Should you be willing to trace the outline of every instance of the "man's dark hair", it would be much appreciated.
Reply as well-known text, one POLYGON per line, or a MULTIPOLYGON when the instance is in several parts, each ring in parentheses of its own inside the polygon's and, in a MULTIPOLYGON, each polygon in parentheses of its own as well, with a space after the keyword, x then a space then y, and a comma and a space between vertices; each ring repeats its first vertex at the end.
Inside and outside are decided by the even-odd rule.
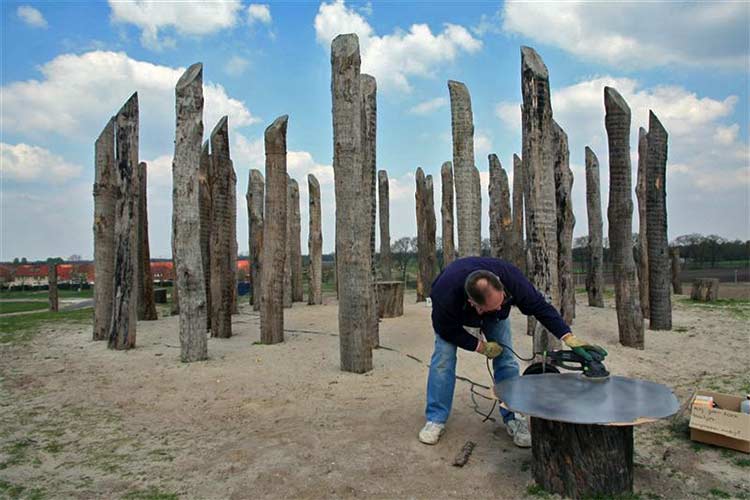
POLYGON ((487 288, 478 286, 478 281, 485 280, 488 285, 499 291, 504 291, 504 286, 497 275, 487 270, 475 270, 468 275, 465 281, 465 289, 467 296, 477 304, 480 305, 484 305, 486 300, 484 291, 487 288))

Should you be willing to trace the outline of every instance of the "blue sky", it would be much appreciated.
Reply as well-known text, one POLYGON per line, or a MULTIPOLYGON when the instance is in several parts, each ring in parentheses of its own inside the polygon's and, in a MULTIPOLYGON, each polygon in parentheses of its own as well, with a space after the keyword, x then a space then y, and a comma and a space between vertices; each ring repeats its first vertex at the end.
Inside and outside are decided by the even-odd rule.
POLYGON ((638 126, 647 126, 647 109, 653 109, 670 133, 667 189, 670 238, 692 232, 750 239, 749 206, 748 100, 750 4, 744 3, 555 3, 321 3, 136 3, 2 2, 2 179, 0 260, 92 254, 92 221, 93 143, 106 122, 134 90, 141 101, 141 160, 149 163, 150 234, 153 257, 170 255, 171 172, 174 132, 174 84, 185 66, 203 61, 206 90, 204 125, 206 136, 223 113, 229 115, 231 148, 238 179, 238 236, 240 252, 247 250, 247 220, 244 199, 249 168, 263 168, 262 130, 278 115, 289 114, 289 170, 302 186, 303 243, 306 239, 306 174, 315 173, 322 183, 325 251, 333 249, 333 207, 329 40, 338 33, 356 32, 360 38, 364 70, 378 79, 378 168, 387 170, 391 179, 391 238, 415 234, 413 173, 419 165, 433 176, 452 154, 447 79, 463 80, 471 92, 475 124, 475 155, 485 186, 483 233, 488 234, 486 189, 488 153, 496 152, 507 170, 514 152, 520 153, 520 45, 530 45, 539 51, 550 71, 553 115, 570 136, 577 237, 587 234, 583 167, 584 147, 589 144, 600 158, 605 209, 607 196, 608 168, 602 88, 612 84, 628 101, 633 112, 631 148, 635 167, 638 126))

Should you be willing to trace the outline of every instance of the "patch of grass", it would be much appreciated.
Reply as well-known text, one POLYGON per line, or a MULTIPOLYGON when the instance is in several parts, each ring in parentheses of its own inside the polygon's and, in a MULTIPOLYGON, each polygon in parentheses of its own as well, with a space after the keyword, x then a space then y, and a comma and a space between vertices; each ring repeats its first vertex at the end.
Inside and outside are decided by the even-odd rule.
MULTIPOLYGON (((46 299, 48 296, 48 290, 33 290, 11 291, 3 290, 0 294, 0 299, 46 299)), ((58 298, 93 298, 93 287, 90 288, 81 290, 80 292, 76 289, 58 289, 58 298)))
POLYGON ((179 498, 177 494, 164 492, 155 487, 151 486, 146 490, 138 490, 132 491, 123 496, 123 500, 176 500, 179 498))
POLYGON ((31 340, 41 327, 48 323, 70 322, 77 323, 90 323, 93 318, 93 308, 85 308, 71 311, 52 312, 46 311, 37 313, 11 316, 4 317, 0 317, 0 344, 20 344, 31 340))
POLYGON ((549 493, 540 486, 536 484, 534 484, 527 487, 526 493, 531 496, 533 496, 541 498, 545 498, 549 497, 549 493))
POLYGON ((519 469, 523 472, 527 472, 530 468, 530 463, 527 461, 525 461, 521 463, 521 468, 519 469))
POLYGON ((43 450, 53 454, 61 452, 63 448, 62 444, 56 441, 53 441, 44 446, 43 450))
POLYGON ((34 442, 32 439, 24 438, 12 442, 5 446, 2 452, 6 454, 10 457, 5 462, 0 462, 0 471, 11 466, 23 463, 26 459, 28 449, 34 442))
POLYGON ((0 302, 0 314, 7 314, 11 313, 24 312, 47 309, 49 307, 48 303, 42 302, 0 302))
POLYGON ((712 488, 709 492, 710 495, 717 498, 731 498, 732 495, 720 489, 716 488, 712 488))
POLYGON ((735 458, 733 461, 734 464, 740 467, 750 467, 750 459, 746 458, 735 458))
POLYGON ((674 327, 673 330, 674 332, 683 333, 688 332, 689 330, 689 328, 680 326, 678 327, 674 327))
POLYGON ((694 301, 688 297, 677 299, 681 304, 700 309, 715 311, 724 311, 739 319, 746 320, 750 320, 750 300, 746 299, 720 299, 710 302, 702 302, 694 301))

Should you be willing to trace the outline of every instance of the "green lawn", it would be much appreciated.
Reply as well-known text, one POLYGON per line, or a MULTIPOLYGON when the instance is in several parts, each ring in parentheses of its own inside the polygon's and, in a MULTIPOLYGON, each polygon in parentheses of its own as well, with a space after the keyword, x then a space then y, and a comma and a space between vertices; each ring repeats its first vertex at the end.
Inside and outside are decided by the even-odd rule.
POLYGON ((0 314, 4 314, 30 311, 47 309, 49 306, 47 302, 0 302, 0 314))
MULTIPOLYGON (((0 292, 0 299, 46 299, 48 296, 48 290, 28 291, 8 291, 4 290, 0 292)), ((93 288, 90 288, 79 291, 75 290, 58 290, 58 298, 93 298, 93 288)))
POLYGON ((6 316, 0 316, 0 344, 19 344, 30 340, 38 331, 43 326, 50 323, 58 323, 62 322, 71 323, 91 323, 93 319, 93 307, 69 311, 53 312, 47 311, 20 315, 6 316))
POLYGON ((750 300, 746 299, 720 299, 710 302, 705 302, 693 301, 688 297, 677 299, 680 303, 691 307, 717 311, 726 311, 740 319, 750 320, 750 300))

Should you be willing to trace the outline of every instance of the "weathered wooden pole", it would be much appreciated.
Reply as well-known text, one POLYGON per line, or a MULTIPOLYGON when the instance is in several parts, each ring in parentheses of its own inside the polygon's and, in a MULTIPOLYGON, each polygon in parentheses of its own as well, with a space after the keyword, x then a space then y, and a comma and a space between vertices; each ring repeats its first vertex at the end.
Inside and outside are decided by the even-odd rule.
MULTIPOLYGON (((231 248, 230 261, 231 279, 232 293, 231 314, 238 314, 239 312, 237 283, 238 281, 238 268, 237 264, 238 252, 238 244, 236 230, 237 209, 236 190, 236 173, 232 167, 231 171, 232 175, 230 182, 229 210, 230 218, 229 226, 230 228, 230 242, 231 248)), ((230 159, 230 165, 233 165, 231 161, 230 159)))
POLYGON ((284 308, 291 308, 293 305, 293 287, 292 270, 293 254, 292 241, 293 221, 292 223, 293 213, 293 208, 292 179, 287 173, 286 202, 287 211, 286 222, 286 234, 285 255, 283 273, 284 277, 283 286, 283 304, 284 308))
POLYGON ((510 202, 510 190, 507 174, 495 153, 488 155, 489 167, 489 226, 490 232, 491 254, 494 257, 512 261, 514 257, 512 251, 512 229, 513 221, 510 202))
POLYGON ((680 259, 680 247, 673 247, 670 249, 671 267, 671 276, 673 291, 674 294, 682 295, 682 283, 680 277, 681 264, 680 259))
POLYGON ((667 146, 668 134, 654 113, 650 110, 649 120, 646 184, 648 260, 649 268, 649 296, 650 316, 649 329, 654 330, 670 330, 672 326, 672 313, 670 287, 670 265, 668 251, 666 194, 666 180, 667 146))
POLYGON ((560 313, 567 324, 571 326, 575 315, 575 282, 573 276, 573 232, 575 224, 575 218, 573 213, 572 196, 573 174, 569 165, 569 152, 567 135, 553 119, 553 152, 556 199, 558 257, 558 275, 560 290, 560 313))
POLYGON ((114 238, 115 214, 115 203, 117 188, 116 182, 114 142, 114 118, 111 118, 106 125, 95 143, 95 181, 93 186, 94 208, 94 221, 93 225, 94 241, 94 259, 95 275, 94 300, 93 340, 107 340, 109 336, 109 330, 112 314, 115 253, 114 238))
POLYGON ((431 294, 431 284, 434 279, 436 266, 436 218, 434 208, 434 199, 432 175, 425 176, 422 169, 418 168, 416 174, 416 190, 415 199, 416 203, 417 241, 417 252, 419 277, 417 291, 417 302, 423 302, 431 294))
POLYGON ((157 314, 154 297, 153 278, 150 263, 150 253, 148 229, 147 186, 147 163, 141 162, 138 167, 137 174, 139 178, 138 183, 139 187, 138 204, 138 253, 139 279, 138 320, 157 320, 157 314))
POLYGON ((134 93, 115 116, 115 174, 116 182, 114 240, 115 250, 112 316, 108 337, 108 347, 112 349, 129 349, 135 347, 136 337, 138 276, 137 248, 138 244, 137 218, 138 184, 137 168, 138 162, 138 150, 139 114, 137 93, 134 93))
MULTIPOLYGON (((559 308, 558 254, 556 204, 552 137, 553 131, 548 70, 541 58, 531 47, 521 47, 522 69, 522 134, 524 173, 524 195, 527 227, 528 265, 527 272, 530 280, 549 302, 559 308)), ((534 335, 534 352, 541 352, 558 347, 561 343, 530 316, 528 322, 528 332, 534 335)))
POLYGON ((309 284, 308 305, 317 305, 322 304, 322 257, 321 200, 320 185, 318 179, 312 174, 308 174, 309 221, 308 242, 309 267, 308 276, 309 284))
POLYGON ((206 331, 210 330, 211 326, 211 266, 210 254, 211 242, 212 207, 211 193, 212 189, 211 184, 212 173, 211 164, 211 160, 208 140, 203 143, 200 154, 198 177, 198 187, 200 235, 201 258, 203 273, 206 305, 205 309, 206 323, 206 331))
POLYGON ((456 199, 456 206, 458 242, 458 253, 460 257, 481 255, 481 188, 478 181, 478 171, 475 165, 473 136, 474 132, 473 118, 470 95, 465 84, 455 81, 448 81, 451 109, 451 117, 453 152, 453 162, 456 199))
POLYGON ((366 184, 365 188, 370 190, 370 212, 369 223, 371 278, 370 300, 374 306, 370 308, 370 318, 371 324, 369 330, 371 337, 372 347, 379 347, 379 329, 376 282, 377 276, 375 245, 375 233, 377 209, 376 176, 377 169, 376 160, 377 112, 377 88, 376 79, 370 75, 360 74, 360 88, 362 103, 361 109, 362 115, 362 146, 363 180, 366 184))
POLYGON ((341 370, 364 374, 372 369, 372 358, 371 309, 373 305, 372 296, 369 221, 371 210, 371 191, 364 179, 366 171, 363 164, 362 145, 362 105, 360 79, 360 58, 358 37, 354 33, 336 36, 331 45, 334 156, 333 163, 335 182, 336 214, 336 250, 338 286, 340 299, 338 312, 340 343, 341 370))
POLYGON ((299 184, 295 179, 291 179, 291 221, 291 256, 292 298, 293 302, 300 302, 304 300, 302 262, 301 245, 301 218, 300 205, 299 184))
POLYGON ((262 173, 256 169, 251 169, 249 175, 248 188, 246 198, 247 202, 249 231, 249 245, 250 275, 251 289, 250 300, 254 310, 260 310, 260 299, 262 291, 261 276, 264 215, 263 211, 264 197, 264 179, 262 173))
POLYGON ((175 281, 173 288, 176 292, 179 303, 179 334, 182 362, 193 362, 207 359, 207 311, 202 242, 203 233, 200 188, 203 124, 202 120, 203 106, 202 63, 196 63, 189 67, 181 77, 176 86, 176 115, 175 146, 172 172, 173 184, 173 211, 172 215, 175 281))
POLYGON ((284 342, 284 317, 283 308, 284 276, 278 271, 283 269, 286 255, 287 195, 287 149, 286 140, 288 116, 284 115, 275 120, 265 131, 264 137, 266 161, 265 166, 265 190, 261 280, 260 311, 261 343, 272 344, 284 342))
POLYGON ((633 254, 632 231, 632 215, 633 211, 630 152, 630 131, 631 115, 630 108, 622 97, 614 88, 604 87, 605 125, 608 136, 610 180, 608 215, 610 250, 612 257, 615 294, 620 343, 625 346, 644 349, 643 319, 639 299, 639 293, 633 254))
POLYGON ((512 256, 513 254, 512 262, 520 269, 525 272, 526 264, 523 233, 524 229, 523 187, 523 166, 522 161, 515 153, 513 156, 513 179, 512 202, 512 256))
POLYGON ((455 260, 454 227, 454 184, 452 162, 444 162, 441 167, 441 234, 443 257, 443 267, 446 267, 455 260))
POLYGON ((635 192, 638 204, 639 226, 637 253, 638 257, 637 267, 639 284, 639 296, 643 317, 650 318, 649 295, 649 272, 647 224, 647 202, 646 198, 647 180, 647 169, 648 135, 644 127, 639 127, 638 158, 637 180, 635 192))
POLYGON ((594 307, 604 307, 603 294, 604 285, 603 272, 603 223, 601 206, 599 162, 594 152, 586 145, 585 152, 586 190, 588 225, 588 241, 589 259, 586 282, 586 288, 588 296, 588 305, 594 307))
POLYGON ((57 264, 49 262, 48 265, 48 294, 49 310, 53 312, 58 312, 59 308, 58 291, 58 281, 57 264))
POLYGON ((389 183, 387 171, 381 169, 378 173, 378 199, 379 219, 380 241, 380 273, 383 280, 390 280, 392 272, 391 268, 392 266, 390 243, 389 214, 389 183))
POLYGON ((231 213, 235 203, 231 202, 235 195, 236 178, 230 157, 227 116, 223 116, 210 134, 211 158, 212 217, 211 232, 211 248, 210 252, 211 264, 211 337, 228 338, 232 336, 231 318, 234 298, 235 277, 232 254, 235 247, 236 235, 235 229, 232 225, 234 218, 231 213))

